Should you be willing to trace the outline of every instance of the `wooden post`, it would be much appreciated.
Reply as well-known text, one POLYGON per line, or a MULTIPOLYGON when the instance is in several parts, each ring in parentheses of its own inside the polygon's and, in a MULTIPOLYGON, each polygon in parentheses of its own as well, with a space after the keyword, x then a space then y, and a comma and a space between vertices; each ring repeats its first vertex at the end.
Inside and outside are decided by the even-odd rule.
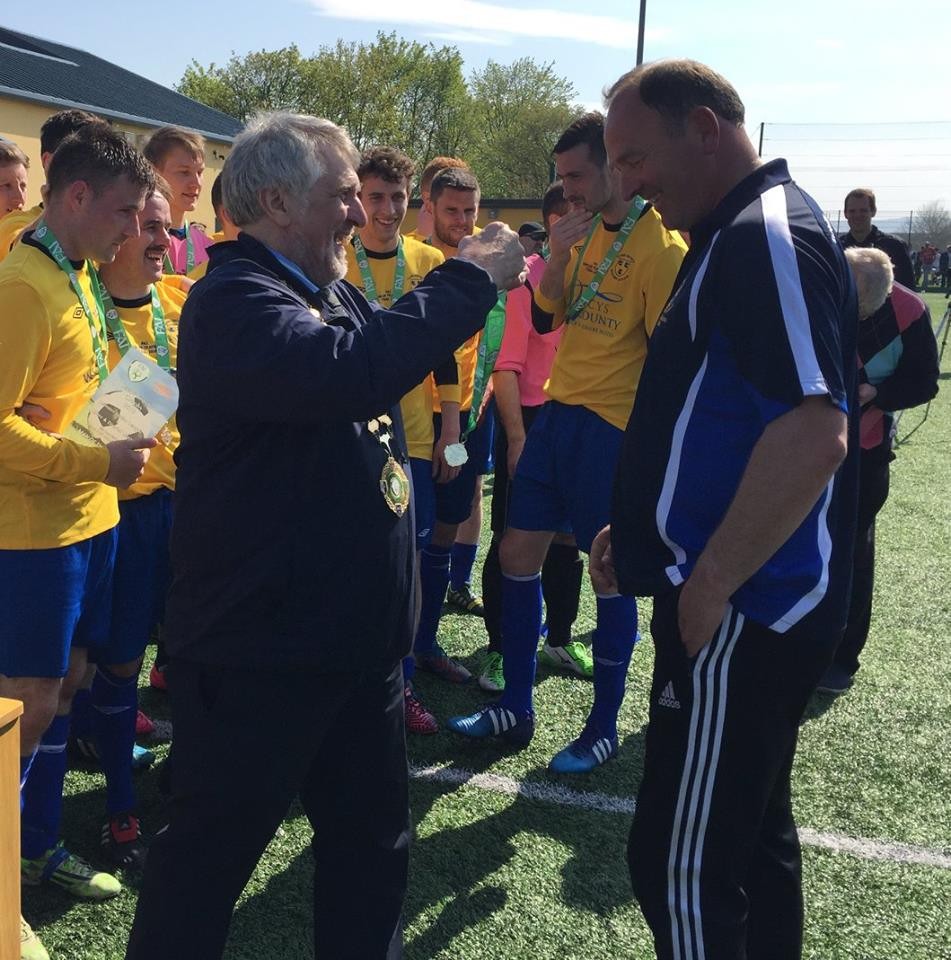
POLYGON ((19 789, 20 767, 20 740, 19 719, 24 709, 19 701, 0 698, 0 960, 16 960, 20 957, 19 934, 20 900, 20 808, 19 789))

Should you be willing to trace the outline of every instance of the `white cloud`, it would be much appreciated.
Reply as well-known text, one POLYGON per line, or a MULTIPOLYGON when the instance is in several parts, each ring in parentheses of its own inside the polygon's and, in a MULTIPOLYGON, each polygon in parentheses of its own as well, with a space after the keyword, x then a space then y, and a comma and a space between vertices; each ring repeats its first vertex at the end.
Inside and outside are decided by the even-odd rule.
MULTIPOLYGON (((446 27, 455 32, 459 39, 472 40, 472 34, 479 38, 475 42, 491 42, 487 38, 494 35, 507 35, 567 40, 634 51, 636 44, 636 20, 596 14, 576 13, 553 9, 505 7, 480 0, 445 0, 437 5, 416 0, 394 3, 390 0, 366 0, 356 5, 350 0, 308 0, 309 4, 321 15, 342 19, 413 26, 424 29, 446 27)), ((667 38, 670 32, 666 27, 647 29, 647 39, 654 41, 667 38)))
POLYGON ((511 35, 507 36, 499 34, 480 33, 461 29, 459 30, 433 31, 423 31, 423 36, 429 39, 438 40, 453 44, 461 44, 470 43, 503 46, 510 46, 513 42, 511 35))

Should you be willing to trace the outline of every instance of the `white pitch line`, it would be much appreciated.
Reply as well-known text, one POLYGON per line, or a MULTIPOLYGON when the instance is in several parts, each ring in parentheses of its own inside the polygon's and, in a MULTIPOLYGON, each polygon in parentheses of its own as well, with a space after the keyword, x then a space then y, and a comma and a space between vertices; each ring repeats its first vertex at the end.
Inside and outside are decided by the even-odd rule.
MULTIPOLYGON (((437 765, 422 767, 410 764, 410 773, 416 779, 434 781, 455 786, 472 787, 491 792, 599 812, 632 815, 635 808, 635 800, 594 792, 573 790, 560 784, 518 780, 506 776, 437 765)), ((951 856, 939 850, 907 844, 871 840, 803 827, 798 832, 803 844, 853 856, 868 860, 927 866, 940 869, 951 869, 951 856)))

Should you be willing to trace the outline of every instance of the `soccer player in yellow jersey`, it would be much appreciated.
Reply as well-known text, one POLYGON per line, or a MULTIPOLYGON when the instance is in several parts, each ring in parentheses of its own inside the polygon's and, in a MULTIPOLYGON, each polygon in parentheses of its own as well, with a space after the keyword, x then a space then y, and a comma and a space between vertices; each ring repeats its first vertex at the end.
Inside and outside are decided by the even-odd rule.
POLYGON ((90 261, 110 262, 123 241, 139 233, 137 215, 153 182, 153 171, 120 134, 98 123, 64 141, 49 164, 47 205, 40 226, 26 234, 0 267, 0 598, 0 695, 24 701, 21 729, 22 875, 25 885, 51 881, 81 897, 97 899, 113 896, 121 889, 117 880, 68 852, 58 838, 67 733, 72 695, 85 674, 87 648, 96 648, 107 636, 118 509, 115 488, 131 485, 142 472, 154 440, 122 440, 101 447, 83 446, 60 436, 107 375, 105 317, 90 261), (38 405, 50 413, 41 430, 18 412, 27 404, 38 405))
POLYGON ((25 203, 28 181, 29 159, 16 144, 0 140, 0 218, 15 211, 21 211, 25 203))
MULTIPOLYGON (((102 854, 117 867, 140 868, 145 852, 136 815, 132 757, 137 709, 137 681, 143 654, 153 628, 163 620, 164 597, 169 584, 169 550, 175 470, 173 455, 179 441, 174 417, 161 434, 140 479, 118 495, 120 516, 113 583, 112 621, 107 643, 97 651, 98 666, 92 688, 93 737, 106 779, 107 820, 101 831, 102 854)), ((148 197, 139 218, 139 235, 125 241, 112 262, 101 265, 100 274, 106 294, 110 368, 117 364, 130 344, 174 374, 177 357, 178 322, 186 294, 163 280, 163 263, 169 247, 170 214, 167 185, 161 183, 148 197)))
MULTIPOLYGON (((595 111, 579 118, 564 133, 554 148, 556 169, 573 209, 551 226, 550 258, 533 300, 533 325, 541 332, 565 325, 546 391, 550 400, 531 426, 514 478, 506 531, 499 550, 502 569, 502 626, 505 690, 498 704, 448 722, 454 730, 472 737, 499 736, 523 746, 533 735, 532 689, 541 616, 540 571, 555 533, 571 529, 579 548, 589 553, 595 535, 608 523, 615 465, 646 354, 648 338, 668 298, 687 247, 679 235, 665 229, 658 214, 639 197, 627 203, 607 162, 603 138, 604 117, 595 111)), ((594 705, 581 735, 553 758, 549 768, 557 772, 586 773, 617 754, 617 720, 638 626, 635 600, 615 594, 597 596, 597 625, 593 637, 594 705)))
POLYGON ((198 134, 177 126, 165 126, 151 135, 143 150, 146 157, 169 185, 171 192, 170 206, 172 218, 171 246, 167 257, 166 272, 187 275, 200 263, 208 259, 207 249, 214 242, 205 232, 188 221, 188 215, 196 209, 203 185, 205 140, 198 134))
MULTIPOLYGON (((439 437, 433 455, 433 472, 435 476, 436 521, 431 542, 421 556, 421 608, 414 648, 417 665, 451 682, 462 683, 471 680, 471 671, 445 653, 436 639, 441 609, 447 593, 457 531, 473 511, 473 504, 480 492, 479 477, 484 472, 491 449, 491 432, 482 424, 466 438, 465 434, 472 405, 479 341, 477 333, 454 353, 458 370, 458 389, 451 399, 443 391, 435 400, 434 426, 439 437)), ((428 206, 433 216, 433 232, 429 242, 447 258, 456 257, 461 239, 474 234, 480 194, 479 183, 466 166, 446 166, 432 181, 428 206)))
MULTIPOLYGON (((364 153, 357 171, 360 182, 359 196, 367 217, 367 223, 359 229, 347 250, 348 264, 346 279, 359 288, 367 298, 388 307, 404 293, 416 286, 428 272, 445 260, 439 251, 410 237, 400 237, 400 229, 406 214, 414 166, 410 158, 394 148, 376 147, 364 153)), ((412 475, 417 564, 429 544, 435 522, 435 499, 432 461, 434 444, 433 405, 434 376, 430 375, 401 399, 400 409, 412 475)), ((434 733, 439 729, 436 720, 416 696, 412 684, 415 662, 411 655, 404 659, 404 706, 407 732, 422 734, 434 733)), ((455 359, 450 354, 445 365, 435 372, 435 389, 448 399, 458 399, 458 379, 455 359)))
MULTIPOLYGON (((56 149, 65 138, 90 123, 103 123, 103 121, 91 114, 81 110, 69 109, 51 115, 41 126, 41 163, 45 174, 56 149)), ((42 214, 43 204, 41 203, 31 208, 25 209, 15 209, 5 215, 0 212, 0 261, 2 261, 25 229, 35 223, 42 214)))
POLYGON ((419 188, 422 205, 417 215, 416 228, 409 236, 421 242, 428 242, 433 232, 433 220, 430 202, 430 190, 432 182, 436 175, 444 169, 459 168, 468 170, 469 166, 465 161, 458 158, 445 156, 437 156, 426 165, 420 178, 419 188))

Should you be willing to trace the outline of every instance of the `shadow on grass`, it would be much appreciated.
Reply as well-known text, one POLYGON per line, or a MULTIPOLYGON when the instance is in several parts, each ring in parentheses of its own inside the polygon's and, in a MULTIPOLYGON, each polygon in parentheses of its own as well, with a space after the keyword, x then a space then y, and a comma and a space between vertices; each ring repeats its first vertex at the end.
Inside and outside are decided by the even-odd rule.
POLYGON ((803 726, 810 721, 821 717, 833 707, 841 695, 817 691, 813 695, 808 704, 799 725, 803 726))
MULTIPOLYGON (((494 881, 493 875, 508 868, 520 849, 516 839, 522 834, 552 840, 571 851, 561 870, 561 887, 532 892, 554 903, 606 917, 618 906, 630 904, 632 897, 624 864, 628 820, 621 817, 591 817, 578 810, 517 796, 499 811, 417 838, 413 848, 412 875, 406 910, 408 928, 422 915, 445 903, 432 925, 407 943, 407 960, 444 956, 452 942, 469 928, 481 924, 506 905, 511 893, 494 881)), ((438 800, 463 789, 463 785, 415 780, 411 793, 415 821, 422 824, 438 800)))

